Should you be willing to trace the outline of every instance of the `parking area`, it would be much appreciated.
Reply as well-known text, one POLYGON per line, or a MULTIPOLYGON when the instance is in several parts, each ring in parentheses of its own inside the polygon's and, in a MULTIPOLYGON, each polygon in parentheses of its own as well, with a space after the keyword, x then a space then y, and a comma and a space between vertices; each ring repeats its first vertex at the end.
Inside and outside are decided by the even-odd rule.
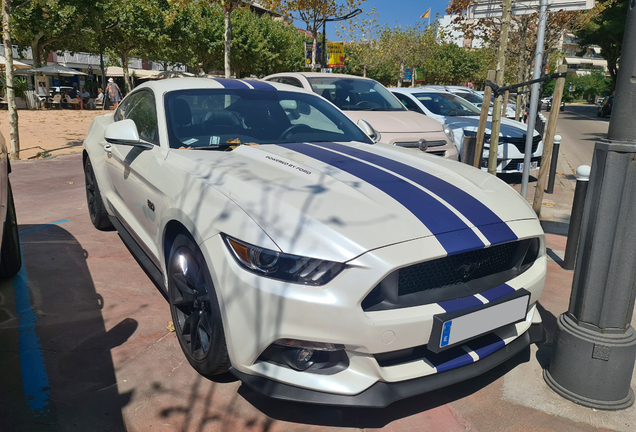
MULTIPOLYGON (((538 357, 535 346, 479 378, 375 410, 325 408, 268 400, 248 390, 228 374, 210 380, 198 375, 185 360, 174 334, 167 329, 171 317, 166 301, 138 265, 115 232, 99 232, 92 227, 87 212, 80 154, 40 160, 13 163, 12 179, 25 265, 17 277, 0 283, 0 431, 240 431, 383 430, 465 431, 470 430, 495 431, 528 430, 598 431, 593 427, 504 400, 504 375, 538 357)), ((551 340, 557 315, 567 308, 572 272, 563 272, 551 261, 542 312, 551 340)), ((564 247, 563 237, 550 237, 552 248, 564 247)))

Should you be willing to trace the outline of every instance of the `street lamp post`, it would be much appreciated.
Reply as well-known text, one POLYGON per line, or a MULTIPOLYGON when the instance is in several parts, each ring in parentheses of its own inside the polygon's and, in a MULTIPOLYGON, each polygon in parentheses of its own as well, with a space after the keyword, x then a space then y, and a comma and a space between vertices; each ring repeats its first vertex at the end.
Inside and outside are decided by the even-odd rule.
POLYGON ((347 20, 352 18, 362 13, 361 9, 358 8, 345 15, 338 17, 330 18, 326 18, 323 20, 322 43, 321 59, 322 67, 323 68, 327 67, 327 59, 326 54, 327 56, 326 37, 326 22, 333 22, 347 20))
POLYGON ((544 370, 544 378, 549 386, 560 395, 581 405, 599 409, 614 410, 627 408, 634 403, 634 393, 630 385, 636 359, 636 332, 630 324, 633 314, 636 295, 636 231, 633 226, 636 215, 636 123, 633 116, 636 111, 636 0, 630 0, 612 113, 607 140, 596 142, 589 185, 587 192, 569 310, 560 316, 549 370, 544 370))

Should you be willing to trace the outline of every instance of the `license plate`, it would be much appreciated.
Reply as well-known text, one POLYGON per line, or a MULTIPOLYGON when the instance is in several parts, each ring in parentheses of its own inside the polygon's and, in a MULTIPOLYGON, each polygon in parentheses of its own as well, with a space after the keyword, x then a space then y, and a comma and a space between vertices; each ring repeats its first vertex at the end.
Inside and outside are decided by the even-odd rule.
POLYGON ((505 302, 501 303, 443 321, 441 324, 441 332, 439 340, 439 348, 441 349, 452 346, 490 332, 506 325, 518 322, 524 320, 526 316, 529 299, 529 295, 524 295, 505 302))
MULTIPOLYGON (((530 170, 535 170, 539 169, 538 162, 539 161, 535 161, 530 163, 530 170)), ((518 166, 518 170, 521 171, 522 171, 524 167, 524 163, 519 163, 518 166)))

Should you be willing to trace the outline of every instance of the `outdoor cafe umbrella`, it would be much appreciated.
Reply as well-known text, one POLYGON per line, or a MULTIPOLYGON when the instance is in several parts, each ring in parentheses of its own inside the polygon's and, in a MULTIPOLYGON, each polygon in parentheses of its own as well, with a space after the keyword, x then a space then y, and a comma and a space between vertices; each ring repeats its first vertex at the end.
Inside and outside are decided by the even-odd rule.
MULTIPOLYGON (((15 60, 13 60, 13 68, 16 69, 26 69, 31 67, 31 66, 22 62, 15 60)), ((0 55, 0 69, 5 71, 6 67, 6 59, 5 57, 0 55)))
POLYGON ((41 73, 47 75, 64 75, 68 76, 77 75, 86 75, 88 74, 57 64, 53 64, 34 69, 30 72, 37 73, 41 73))

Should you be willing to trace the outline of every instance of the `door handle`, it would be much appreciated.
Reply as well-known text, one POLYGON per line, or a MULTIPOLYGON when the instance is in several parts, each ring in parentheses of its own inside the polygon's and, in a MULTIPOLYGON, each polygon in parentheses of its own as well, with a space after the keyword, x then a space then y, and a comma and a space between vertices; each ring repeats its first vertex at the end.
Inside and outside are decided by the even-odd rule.
POLYGON ((112 146, 110 144, 106 144, 103 148, 104 148, 104 151, 110 154, 112 153, 112 146))

